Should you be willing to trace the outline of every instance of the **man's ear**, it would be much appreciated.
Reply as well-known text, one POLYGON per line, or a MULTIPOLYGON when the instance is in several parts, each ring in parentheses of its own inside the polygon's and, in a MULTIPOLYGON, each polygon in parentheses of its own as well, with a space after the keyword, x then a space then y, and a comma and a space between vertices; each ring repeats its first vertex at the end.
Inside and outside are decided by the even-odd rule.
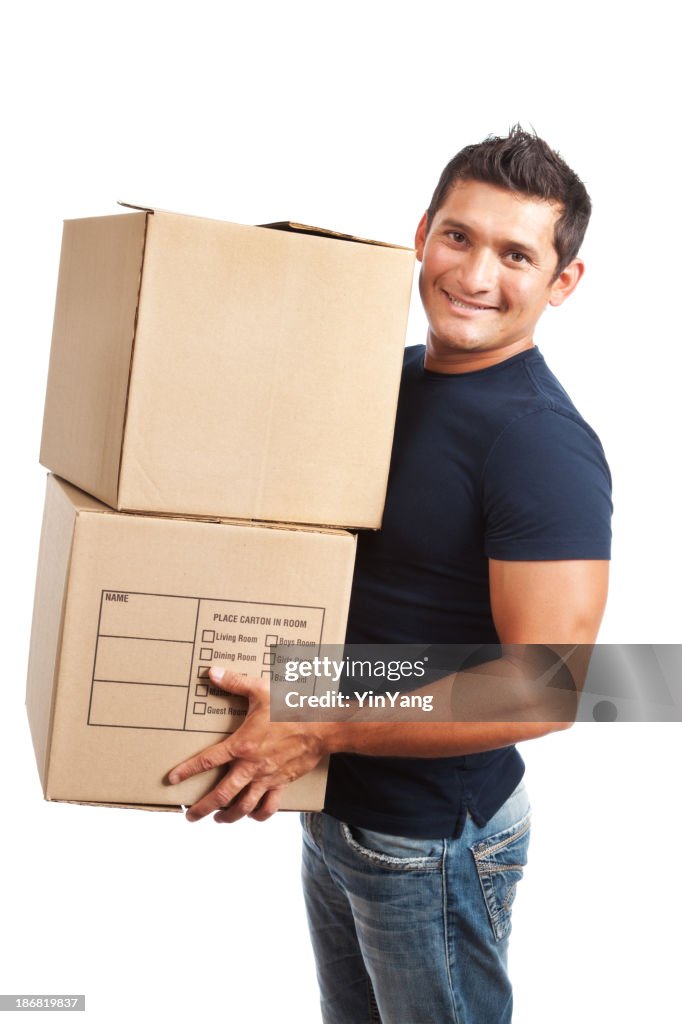
POLYGON ((551 286, 549 304, 552 306, 559 306, 570 296, 577 286, 584 272, 585 268, 583 261, 577 257, 560 273, 551 286))
POLYGON ((415 242, 416 256, 418 261, 421 262, 423 257, 423 253, 426 241, 427 229, 427 212, 425 212, 420 221, 415 236, 415 242))

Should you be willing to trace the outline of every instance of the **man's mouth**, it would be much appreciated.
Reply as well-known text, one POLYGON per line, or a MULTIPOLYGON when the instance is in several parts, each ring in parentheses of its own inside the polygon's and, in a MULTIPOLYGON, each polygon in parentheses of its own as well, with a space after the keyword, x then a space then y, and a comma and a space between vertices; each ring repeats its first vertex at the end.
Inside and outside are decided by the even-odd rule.
POLYGON ((459 298, 444 290, 444 293, 452 305, 457 308, 465 310, 477 311, 496 310, 496 306, 471 303, 459 298))

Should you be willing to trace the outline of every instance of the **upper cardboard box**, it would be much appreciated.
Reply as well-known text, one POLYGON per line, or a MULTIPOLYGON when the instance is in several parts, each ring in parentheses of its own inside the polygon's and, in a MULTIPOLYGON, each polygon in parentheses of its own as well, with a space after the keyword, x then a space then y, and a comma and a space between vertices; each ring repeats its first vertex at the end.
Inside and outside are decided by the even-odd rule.
POLYGON ((42 464, 118 510, 374 528, 381 524, 413 271, 414 251, 289 224, 253 227, 157 211, 142 211, 65 222, 41 451, 42 464))

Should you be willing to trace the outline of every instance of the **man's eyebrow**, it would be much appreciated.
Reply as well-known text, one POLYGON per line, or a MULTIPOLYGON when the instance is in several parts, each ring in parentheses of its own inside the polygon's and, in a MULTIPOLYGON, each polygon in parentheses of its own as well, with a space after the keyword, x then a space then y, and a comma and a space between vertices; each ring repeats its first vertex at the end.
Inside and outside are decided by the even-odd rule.
POLYGON ((460 229, 461 230, 467 231, 471 230, 469 226, 462 222, 455 220, 451 218, 445 218, 441 223, 441 227, 460 229))

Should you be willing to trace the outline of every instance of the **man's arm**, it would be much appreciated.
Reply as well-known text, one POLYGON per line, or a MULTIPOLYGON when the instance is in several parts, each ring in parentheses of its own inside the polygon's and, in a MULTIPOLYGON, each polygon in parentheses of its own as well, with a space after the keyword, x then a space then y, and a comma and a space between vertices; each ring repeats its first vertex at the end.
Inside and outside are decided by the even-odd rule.
MULTIPOLYGON (((521 684, 511 691, 518 694, 516 706, 510 708, 510 721, 385 722, 270 722, 269 692, 263 681, 227 674, 222 680, 212 669, 212 679, 227 690, 249 696, 248 716, 237 732, 177 766, 168 777, 174 783, 226 763, 230 769, 214 789, 189 809, 187 816, 192 821, 218 810, 217 821, 234 821, 246 814, 263 821, 277 809, 282 787, 312 769, 326 754, 344 752, 383 756, 422 757, 455 756, 495 749, 547 734, 571 724, 563 715, 560 720, 549 720, 545 706, 541 710, 548 720, 538 720, 538 708, 531 708, 516 645, 505 651, 505 645, 541 644, 551 646, 584 645, 586 671, 590 644, 594 644, 605 605, 608 582, 608 561, 511 562, 490 560, 490 591, 494 623, 505 653, 501 659, 486 666, 486 671, 521 684)), ((480 670, 470 669, 456 674, 456 687, 469 687, 474 698, 482 685, 480 670)), ((577 672, 577 685, 582 685, 580 664, 577 672)))
POLYGON ((562 644, 594 644, 607 599, 609 561, 556 561, 514 562, 489 559, 489 572, 492 613, 496 629, 502 643, 514 644, 535 643, 562 644))

